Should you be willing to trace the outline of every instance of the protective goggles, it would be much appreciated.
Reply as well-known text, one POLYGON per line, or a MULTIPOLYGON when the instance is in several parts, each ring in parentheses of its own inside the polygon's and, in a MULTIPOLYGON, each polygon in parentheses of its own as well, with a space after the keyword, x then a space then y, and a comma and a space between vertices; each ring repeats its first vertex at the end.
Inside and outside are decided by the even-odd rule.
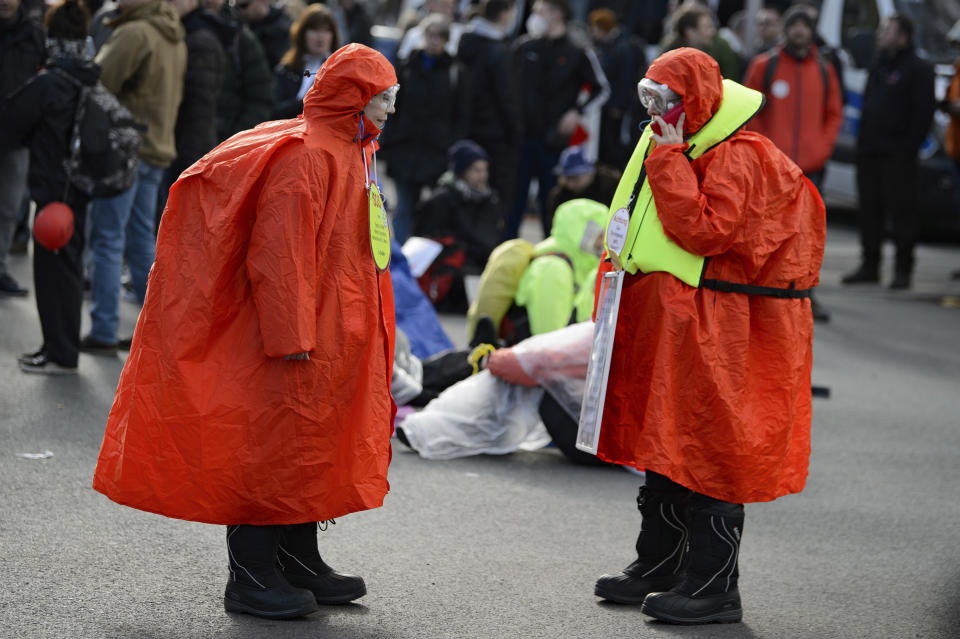
POLYGON ((677 93, 672 90, 665 84, 659 84, 648 78, 643 78, 638 84, 638 93, 641 104, 645 109, 654 111, 661 114, 680 104, 681 98, 677 93))
POLYGON ((394 108, 400 86, 399 83, 389 88, 374 96, 373 100, 380 100, 384 105, 386 110, 388 111, 394 108))

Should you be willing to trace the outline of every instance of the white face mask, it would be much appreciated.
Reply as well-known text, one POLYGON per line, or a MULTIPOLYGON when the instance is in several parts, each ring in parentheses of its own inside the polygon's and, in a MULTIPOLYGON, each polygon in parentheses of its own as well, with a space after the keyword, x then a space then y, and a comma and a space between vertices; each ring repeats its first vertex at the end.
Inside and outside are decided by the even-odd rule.
POLYGON ((543 36, 547 33, 548 27, 547 20, 542 15, 535 13, 531 13, 526 22, 526 28, 529 35, 534 38, 538 38, 543 36))

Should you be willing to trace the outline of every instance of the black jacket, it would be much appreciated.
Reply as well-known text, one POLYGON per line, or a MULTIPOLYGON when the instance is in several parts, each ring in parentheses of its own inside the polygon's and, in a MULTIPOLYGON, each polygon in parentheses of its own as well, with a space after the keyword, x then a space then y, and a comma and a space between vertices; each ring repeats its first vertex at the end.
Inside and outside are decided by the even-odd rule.
POLYGON ((891 57, 880 57, 871 68, 864 93, 857 147, 859 153, 868 154, 897 155, 901 154, 916 155, 928 134, 935 110, 934 73, 932 66, 927 62, 918 58, 912 49, 905 49, 891 57))
POLYGON ((597 57, 610 85, 610 98, 604 106, 604 110, 615 109, 622 113, 626 113, 637 100, 637 83, 644 77, 647 66, 642 41, 621 30, 613 39, 596 45, 597 57))
POLYGON ((512 51, 507 43, 469 30, 461 36, 457 56, 462 65, 462 100, 460 111, 457 137, 471 139, 486 147, 492 142, 514 146, 519 144, 522 130, 522 112, 517 93, 517 78, 512 62, 512 51))
MULTIPOLYGON (((296 118, 303 110, 303 100, 298 97, 304 78, 305 65, 301 63, 297 66, 292 68, 279 63, 274 70, 275 103, 273 119, 289 119, 296 118)), ((315 75, 310 76, 315 79, 315 75)))
POLYGON ((203 14, 209 25, 219 36, 226 55, 227 61, 219 102, 217 130, 218 139, 222 141, 240 131, 249 129, 271 118, 274 106, 273 74, 258 38, 232 15, 228 6, 224 4, 220 15, 203 14))
POLYGON ((465 252, 467 258, 462 272, 470 274, 478 274, 482 272, 491 251, 499 244, 502 234, 499 202, 495 192, 478 193, 471 191, 461 180, 455 180, 451 173, 445 173, 427 199, 420 203, 414 214, 414 235, 425 237, 453 236, 465 252))
POLYGON ((427 56, 423 50, 415 50, 406 60, 399 63, 397 73, 400 89, 397 99, 395 115, 391 116, 381 137, 381 144, 391 177, 400 180, 433 184, 445 170, 447 150, 453 141, 456 110, 457 66, 453 59, 446 53, 436 57, 427 56))
POLYGON ((271 7, 267 15, 261 20, 249 23, 249 27, 259 40, 264 50, 270 69, 275 68, 284 54, 290 47, 290 28, 293 21, 286 12, 276 7, 271 7))
POLYGON ((362 2, 355 2, 349 11, 344 11, 344 16, 347 26, 347 34, 340 33, 341 40, 347 38, 347 43, 357 43, 369 46, 373 46, 373 41, 371 30, 373 22, 364 7, 362 2))
MULTIPOLYGON (((28 147, 30 151, 28 181, 31 197, 38 205, 63 199, 66 185, 66 173, 64 162, 69 156, 69 147, 80 91, 78 87, 52 70, 58 67, 87 86, 95 86, 100 74, 100 67, 91 60, 82 60, 75 58, 58 58, 48 64, 48 68, 13 93, 0 111, 0 148, 28 147)), ((71 195, 75 197, 79 193, 72 189, 71 195)))
POLYGON ((544 140, 549 148, 558 151, 567 146, 567 137, 559 134, 556 129, 563 114, 573 108, 583 109, 595 102, 604 102, 609 94, 607 81, 593 53, 579 46, 566 34, 557 39, 524 37, 516 44, 515 65, 519 70, 520 91, 522 99, 525 136, 544 140), (584 84, 590 87, 591 96, 587 103, 578 105, 578 96, 584 84))
POLYGON ((45 59, 45 35, 40 25, 27 17, 22 6, 9 22, 0 21, 0 102, 12 92, 20 87, 38 72, 45 59))
POLYGON ((177 156, 170 168, 172 175, 178 175, 212 149, 218 142, 216 127, 218 106, 227 62, 225 53, 217 32, 211 28, 208 16, 217 19, 199 8, 181 17, 186 33, 185 41, 188 52, 182 101, 179 108, 175 132, 177 156))
POLYGON ((273 119, 287 119, 296 118, 303 110, 303 101, 297 98, 303 79, 303 68, 298 71, 282 65, 277 65, 274 72, 275 105, 273 115, 273 119))
POLYGON ((550 192, 548 196, 548 209, 552 218, 557 208, 562 204, 573 199, 586 198, 607 205, 612 201, 621 177, 620 171, 599 164, 596 168, 596 175, 594 180, 584 191, 575 192, 557 184, 550 192))

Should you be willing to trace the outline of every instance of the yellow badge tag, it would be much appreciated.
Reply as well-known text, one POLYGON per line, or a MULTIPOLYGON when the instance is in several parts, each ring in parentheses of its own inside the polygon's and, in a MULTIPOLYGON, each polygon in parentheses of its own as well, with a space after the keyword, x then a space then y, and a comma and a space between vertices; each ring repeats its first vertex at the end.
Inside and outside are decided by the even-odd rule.
POLYGON ((369 201, 369 216, 371 249, 377 268, 382 271, 387 269, 390 263, 391 253, 390 233, 381 195, 375 182, 371 182, 368 187, 369 201))

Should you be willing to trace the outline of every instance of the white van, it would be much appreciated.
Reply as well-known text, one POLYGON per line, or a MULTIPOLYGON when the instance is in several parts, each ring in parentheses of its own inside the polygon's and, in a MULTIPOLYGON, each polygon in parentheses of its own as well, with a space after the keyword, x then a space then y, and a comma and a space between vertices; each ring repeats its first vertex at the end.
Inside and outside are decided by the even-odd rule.
MULTIPOLYGON (((845 94, 844 122, 832 159, 828 164, 823 189, 825 199, 830 206, 857 209, 857 193, 854 157, 863 93, 874 52, 874 36, 880 21, 895 12, 911 17, 916 24, 915 43, 919 56, 928 60, 936 67, 936 100, 942 100, 954 71, 953 64, 954 54, 947 41, 946 34, 960 18, 960 2, 956 0, 822 0, 818 30, 827 43, 840 51, 844 67, 843 83, 845 94)), ((960 234, 960 176, 952 159, 946 156, 941 145, 949 117, 938 109, 931 132, 921 150, 920 198, 921 228, 927 237, 949 233, 960 234)))

